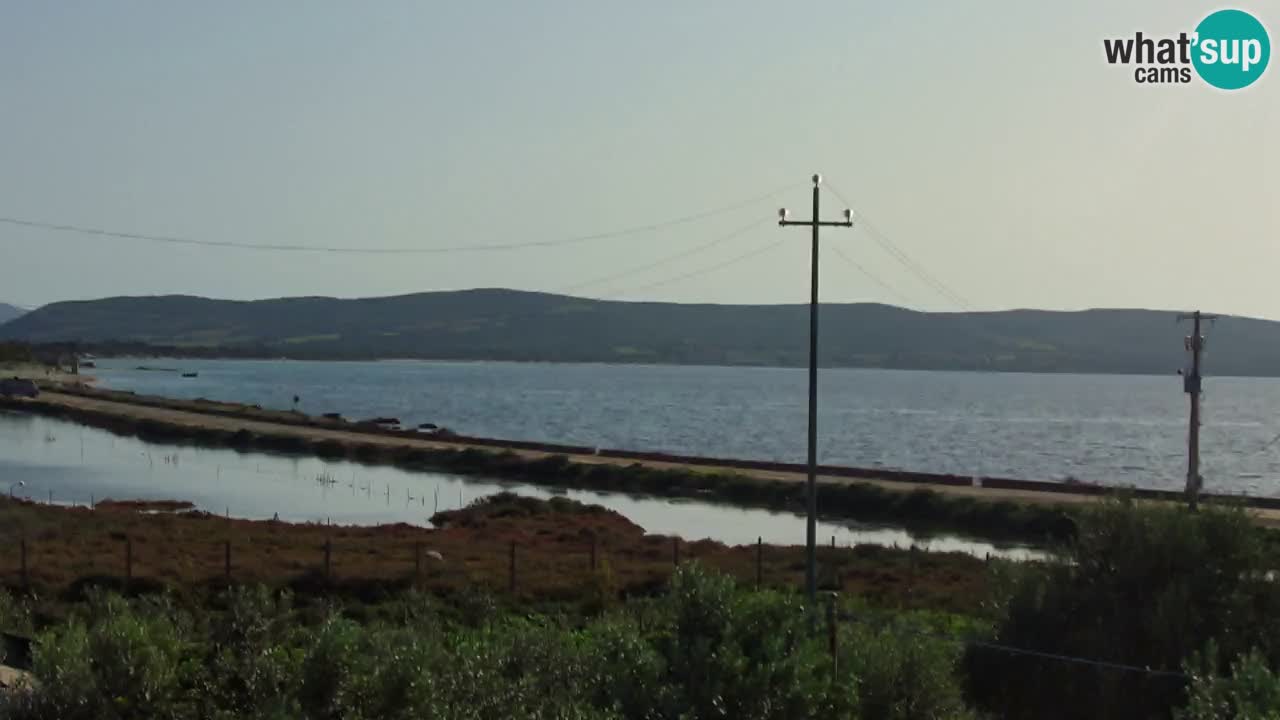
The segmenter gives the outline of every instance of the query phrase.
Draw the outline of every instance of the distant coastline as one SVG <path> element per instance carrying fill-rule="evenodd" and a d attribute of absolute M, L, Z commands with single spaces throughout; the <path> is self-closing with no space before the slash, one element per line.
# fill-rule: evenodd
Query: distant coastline
<path fill-rule="evenodd" d="M 293 298 L 240 302 L 185 296 L 125 297 L 50 304 L 0 326 L 0 339 L 105 356 L 338 361 L 417 360 L 746 367 L 803 367 L 808 365 L 808 305 L 702 305 L 621 302 L 500 289 L 428 293 L 367 299 Z M 1176 323 L 1177 313 L 1155 310 L 1109 309 L 1064 312 L 1032 310 L 954 313 L 924 312 L 872 303 L 822 305 L 817 358 L 821 367 L 943 371 L 1144 375 L 1173 375 L 1186 364 L 1184 341 L 1187 328 Z M 1280 321 L 1225 316 L 1211 327 L 1208 375 L 1280 377 Z"/>
<path fill-rule="evenodd" d="M 519 360 L 481 357 L 469 358 L 423 356 L 419 357 L 326 357 L 237 354 L 223 354 L 215 348 L 207 352 L 166 352 L 164 347 L 149 353 L 111 353 L 87 344 L 79 348 L 99 358 L 146 361 L 153 360 L 204 360 L 337 363 L 341 362 L 489 364 L 532 365 L 560 365 L 717 368 L 804 369 L 804 364 L 773 365 L 767 364 L 734 364 L 711 362 L 684 362 L 605 360 L 565 360 L 539 359 Z M 865 365 L 821 365 L 819 370 L 877 370 L 918 372 L 994 373 L 1016 375 L 1088 375 L 1150 377 L 1177 377 L 1177 372 L 1159 373 L 1140 371 L 1085 371 L 1066 369 L 1025 370 L 1017 369 L 998 369 L 971 367 L 900 367 Z M 1280 378 L 1280 372 L 1268 375 L 1212 374 L 1207 376 L 1222 378 Z"/>

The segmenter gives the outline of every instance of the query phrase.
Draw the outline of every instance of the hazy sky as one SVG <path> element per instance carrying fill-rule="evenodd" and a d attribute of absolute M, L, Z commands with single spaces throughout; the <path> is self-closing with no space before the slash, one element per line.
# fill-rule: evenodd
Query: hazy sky
<path fill-rule="evenodd" d="M 1280 144 L 1280 66 L 1247 90 L 1225 94 L 1201 84 L 1145 86 L 1103 60 L 1102 38 L 1188 31 L 1217 4 L 1184 1 L 964 2 L 815 1 L 799 6 L 745 0 L 620 2 L 144 2 L 10 2 L 0 5 L 0 216 L 215 241 L 363 247 L 467 245 L 556 239 L 643 225 L 729 205 L 793 184 L 779 196 L 693 223 L 590 243 L 499 252 L 422 255 L 325 255 L 175 246 L 0 226 L 0 300 L 24 304 L 121 294 L 186 293 L 232 298 L 311 294 L 354 296 L 500 286 L 632 299 L 774 303 L 808 299 L 807 234 L 773 222 L 781 203 L 808 217 L 808 176 L 818 170 L 889 238 L 959 297 L 950 299 L 919 280 L 863 230 L 835 230 L 824 236 L 895 290 L 890 294 L 829 252 L 823 259 L 823 299 L 876 300 L 930 309 L 1129 306 L 1205 309 L 1280 318 Z M 758 219 L 751 231 L 669 264 L 594 285 L 584 284 L 706 243 Z M 1280 4 L 1242 1 L 1233 5 L 1259 15 L 1277 41 Z M 714 272 L 656 285 L 739 257 L 775 240 L 784 244 Z M 833 220 L 844 203 L 825 195 Z"/>

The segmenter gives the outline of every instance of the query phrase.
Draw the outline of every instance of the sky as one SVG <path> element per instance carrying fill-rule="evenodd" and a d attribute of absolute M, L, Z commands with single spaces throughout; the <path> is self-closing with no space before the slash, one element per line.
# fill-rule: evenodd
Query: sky
<path fill-rule="evenodd" d="M 28 306 L 106 296 L 180 293 L 239 299 L 303 295 L 354 297 L 479 287 L 507 287 L 630 300 L 733 303 L 805 303 L 809 293 L 809 233 L 775 223 L 779 205 L 807 220 L 812 173 L 823 174 L 823 218 L 838 219 L 847 199 L 859 217 L 856 228 L 824 230 L 820 297 L 828 302 L 876 301 L 929 310 L 1120 307 L 1191 308 L 1280 319 L 1274 272 L 1280 265 L 1280 66 L 1246 90 L 1228 93 L 1201 84 L 1144 86 L 1104 59 L 1103 38 L 1187 32 L 1218 5 L 1180 0 L 1033 2 L 1018 0 L 886 2 L 815 0 L 802 8 L 755 0 L 470 2 L 121 2 L 0 3 L 0 217 L 212 242 L 355 248 L 456 248 L 608 235 L 594 240 L 502 250 L 408 254 L 303 253 L 158 243 L 0 224 L 0 300 Z M 1252 12 L 1278 35 L 1280 4 L 1241 0 L 1232 6 Z"/>

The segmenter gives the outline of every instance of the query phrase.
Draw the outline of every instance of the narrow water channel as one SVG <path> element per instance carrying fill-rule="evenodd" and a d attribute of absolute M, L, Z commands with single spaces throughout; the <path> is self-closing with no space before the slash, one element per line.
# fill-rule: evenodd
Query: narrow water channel
<path fill-rule="evenodd" d="M 311 457 L 290 457 L 187 446 L 154 444 L 55 419 L 16 413 L 0 413 L 0 491 L 39 501 L 83 505 L 102 499 L 174 499 L 191 501 L 201 510 L 240 518 L 369 525 L 401 522 L 430 527 L 430 517 L 438 510 L 457 509 L 478 498 L 505 490 L 543 499 L 557 494 L 617 511 L 651 533 L 677 535 L 687 540 L 711 539 L 730 544 L 750 544 L 761 538 L 766 544 L 804 544 L 804 518 L 789 512 L 774 512 L 689 501 L 574 490 L 550 490 L 529 485 L 435 473 L 411 472 L 388 466 L 370 466 Z M 1037 550 L 945 535 L 920 537 L 900 528 L 822 521 L 818 532 L 822 543 L 893 545 L 1021 559 L 1038 556 Z"/>

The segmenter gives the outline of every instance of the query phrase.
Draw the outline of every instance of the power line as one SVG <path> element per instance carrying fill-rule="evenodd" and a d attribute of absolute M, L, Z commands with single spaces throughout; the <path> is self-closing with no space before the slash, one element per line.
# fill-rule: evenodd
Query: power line
<path fill-rule="evenodd" d="M 974 311 L 974 307 L 962 296 L 933 275 L 881 232 L 866 216 L 859 214 L 859 218 L 864 226 L 876 241 L 910 271 L 922 280 L 940 295 L 966 311 Z"/>
<path fill-rule="evenodd" d="M 839 620 L 846 622 L 850 622 L 885 630 L 901 635 L 907 635 L 951 642 L 964 646 L 976 647 L 1016 655 L 1037 658 L 1118 671 L 1142 674 L 1152 677 L 1165 677 L 1188 681 L 1192 678 L 1183 672 L 1151 669 L 1147 667 L 1090 658 L 1016 647 L 965 636 L 898 627 L 896 623 L 878 622 L 848 613 L 840 613 Z"/>
<path fill-rule="evenodd" d="M 634 267 L 608 275 L 562 287 L 554 292 L 561 293 L 567 293 L 581 288 L 608 282 L 647 271 L 706 250 L 738 237 L 764 223 L 767 219 L 763 218 L 754 221 L 727 234 L 715 238 L 708 242 L 646 264 Z"/>
<path fill-rule="evenodd" d="M 781 245 L 785 241 L 772 240 L 767 244 L 756 248 L 748 252 L 733 257 L 720 263 L 689 272 L 666 279 L 614 292 L 614 296 L 630 294 L 636 292 L 666 285 L 711 273 L 745 260 L 749 259 Z"/>
<path fill-rule="evenodd" d="M 385 255 L 398 254 L 424 254 L 497 251 L 539 247 L 551 247 L 618 238 L 690 223 L 762 202 L 793 186 L 792 184 L 730 204 L 662 221 L 603 232 L 548 240 L 505 243 L 425 247 L 375 247 L 311 246 L 291 244 L 251 243 L 126 232 L 94 227 L 54 223 L 11 217 L 0 216 L 0 223 L 44 230 L 112 238 L 182 245 L 265 251 Z"/>
<path fill-rule="evenodd" d="M 880 231 L 864 213 L 855 209 L 860 225 L 864 227 L 876 242 L 911 272 L 941 296 L 965 310 L 972 312 L 976 309 L 960 294 L 949 287 L 926 269 Z M 827 187 L 849 207 L 854 207 L 839 191 L 835 186 L 828 182 Z"/>
<path fill-rule="evenodd" d="M 841 250 L 838 245 L 833 244 L 828 246 L 836 255 L 851 266 L 866 278 L 874 283 L 900 302 L 904 306 L 911 304 L 904 296 L 866 268 Z"/>

